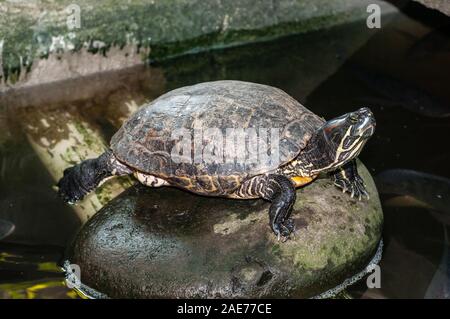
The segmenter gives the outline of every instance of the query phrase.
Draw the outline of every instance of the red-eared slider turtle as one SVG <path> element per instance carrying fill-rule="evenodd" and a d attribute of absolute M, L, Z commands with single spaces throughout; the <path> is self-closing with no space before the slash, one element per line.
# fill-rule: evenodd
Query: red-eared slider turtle
<path fill-rule="evenodd" d="M 295 188 L 309 183 L 321 173 L 329 173 L 336 186 L 360 199 L 368 194 L 356 168 L 355 159 L 375 130 L 375 118 L 367 107 L 338 117 L 327 122 L 307 109 L 280 89 L 264 85 L 238 81 L 215 81 L 180 88 L 167 93 L 141 108 L 129 118 L 112 138 L 110 149 L 96 159 L 89 159 L 64 171 L 64 177 L 58 182 L 59 194 L 68 202 L 75 202 L 94 189 L 105 179 L 114 175 L 133 174 L 143 184 L 154 187 L 166 185 L 182 188 L 197 194 L 241 199 L 262 198 L 272 202 L 269 212 L 270 226 L 278 237 L 288 238 L 293 229 L 293 224 L 289 216 L 296 198 Z"/>

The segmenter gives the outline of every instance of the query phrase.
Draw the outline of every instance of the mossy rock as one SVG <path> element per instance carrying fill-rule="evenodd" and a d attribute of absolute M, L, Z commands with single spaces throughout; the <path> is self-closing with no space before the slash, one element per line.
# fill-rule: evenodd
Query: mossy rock
<path fill-rule="evenodd" d="M 82 283 L 108 297 L 121 298 L 186 298 L 245 297 L 256 298 L 267 297 L 286 298 L 313 297 L 338 285 L 363 270 L 375 254 L 381 237 L 383 218 L 381 207 L 373 180 L 365 167 L 360 164 L 359 170 L 366 183 L 371 196 L 370 200 L 360 202 L 341 192 L 325 177 L 297 191 L 297 199 L 292 216 L 296 225 L 295 238 L 283 243 L 278 241 L 269 228 L 267 211 L 270 204 L 262 200 L 235 200 L 197 196 L 174 188 L 151 189 L 140 186 L 133 187 L 109 203 L 82 227 L 76 238 L 68 256 L 69 261 L 80 266 Z"/>

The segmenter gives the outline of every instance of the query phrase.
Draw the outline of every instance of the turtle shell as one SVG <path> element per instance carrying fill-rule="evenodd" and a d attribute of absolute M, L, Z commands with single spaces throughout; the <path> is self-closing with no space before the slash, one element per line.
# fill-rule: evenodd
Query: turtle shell
<path fill-rule="evenodd" d="M 261 174 L 269 172 L 294 159 L 306 145 L 313 133 L 323 124 L 324 120 L 313 113 L 283 91 L 270 86 L 246 82 L 226 80 L 202 83 L 173 90 L 142 107 L 128 119 L 111 140 L 111 148 L 118 159 L 129 166 L 139 171 L 161 177 L 176 185 L 188 188 L 197 182 L 201 183 L 214 177 L 217 183 L 232 183 L 221 188 L 235 188 L 246 179 Z M 253 129 L 258 132 L 265 131 L 267 135 L 258 134 L 258 140 L 267 141 L 268 148 L 276 145 L 271 142 L 272 135 L 270 129 L 278 131 L 278 155 L 276 160 L 257 161 L 251 156 L 260 156 L 259 151 L 250 153 L 245 161 L 231 161 L 223 160 L 205 161 L 193 156 L 208 146 L 208 141 L 197 132 L 205 133 L 207 129 L 215 129 L 214 133 L 222 132 L 226 144 L 226 131 L 230 129 Z M 180 142 L 180 137 L 173 133 L 182 130 L 194 133 L 188 136 L 193 141 L 183 145 L 191 147 L 191 161 L 176 159 L 171 154 L 176 143 Z M 239 141 L 240 145 L 252 143 Z M 260 148 L 267 153 L 267 148 Z"/>

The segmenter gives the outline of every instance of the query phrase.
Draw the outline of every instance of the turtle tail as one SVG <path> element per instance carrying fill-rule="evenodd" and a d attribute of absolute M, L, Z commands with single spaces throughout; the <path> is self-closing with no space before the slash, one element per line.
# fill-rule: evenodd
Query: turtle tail
<path fill-rule="evenodd" d="M 114 157 L 111 150 L 108 150 L 96 159 L 88 159 L 74 166 L 64 169 L 63 176 L 59 181 L 57 185 L 58 189 L 58 194 L 64 201 L 72 204 L 81 199 L 88 193 L 96 188 L 102 180 L 113 175 L 111 167 L 111 159 Z"/>

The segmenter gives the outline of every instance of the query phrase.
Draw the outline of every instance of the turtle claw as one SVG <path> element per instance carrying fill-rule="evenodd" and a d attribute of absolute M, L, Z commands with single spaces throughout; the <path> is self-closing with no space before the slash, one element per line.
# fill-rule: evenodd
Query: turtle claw
<path fill-rule="evenodd" d="M 86 160 L 72 167 L 65 169 L 63 173 L 63 176 L 58 183 L 58 194 L 66 203 L 73 204 L 78 201 L 83 199 L 89 192 L 93 190 L 106 178 L 112 175 L 112 174 L 108 165 L 108 161 L 111 156 L 110 150 L 105 152 L 97 158 Z"/>
<path fill-rule="evenodd" d="M 370 197 L 368 193 L 364 187 L 362 190 L 361 188 L 361 193 L 360 193 L 359 198 L 360 202 L 365 196 L 366 200 L 369 200 L 370 198 Z"/>
<path fill-rule="evenodd" d="M 366 185 L 363 179 L 358 175 L 356 175 L 355 178 L 355 180 L 365 188 L 366 186 Z"/>
<path fill-rule="evenodd" d="M 87 192 L 82 186 L 79 181 L 79 177 L 81 173 L 80 170 L 80 166 L 76 165 L 78 166 L 71 167 L 64 170 L 63 176 L 57 185 L 58 189 L 58 195 L 67 203 L 73 205 L 85 196 Z"/>
<path fill-rule="evenodd" d="M 361 178 L 356 178 L 352 181 L 351 181 L 347 179 L 339 179 L 334 181 L 334 185 L 341 189 L 343 193 L 349 193 L 351 198 L 353 199 L 354 198 L 360 201 L 364 198 L 368 200 L 370 198 L 365 186 L 364 183 Z"/>
<path fill-rule="evenodd" d="M 286 219 L 285 221 L 277 223 L 273 225 L 273 230 L 276 236 L 277 236 L 277 240 L 282 242 L 283 243 L 290 239 L 291 235 L 294 239 L 295 237 L 294 233 L 295 227 L 295 226 L 292 220 L 293 219 Z"/>
<path fill-rule="evenodd" d="M 295 240 L 296 239 L 295 232 L 295 228 L 291 233 L 290 235 L 293 237 L 291 238 Z"/>
<path fill-rule="evenodd" d="M 290 236 L 283 236 L 280 234 L 278 234 L 277 237 L 277 241 L 283 243 L 285 243 L 289 238 L 290 240 Z"/>

